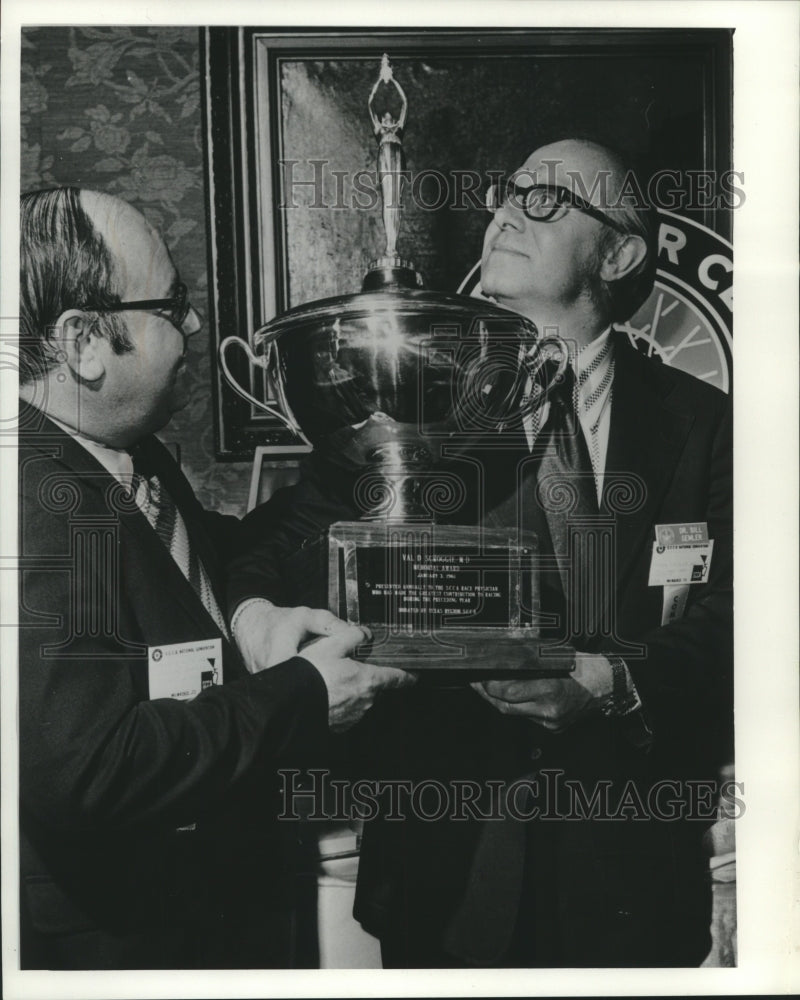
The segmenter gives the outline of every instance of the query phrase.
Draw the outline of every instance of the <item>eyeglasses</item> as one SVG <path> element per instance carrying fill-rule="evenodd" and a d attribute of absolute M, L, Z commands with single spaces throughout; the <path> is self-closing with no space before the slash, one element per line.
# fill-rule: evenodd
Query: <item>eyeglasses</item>
<path fill-rule="evenodd" d="M 486 198 L 486 208 L 492 213 L 509 204 L 521 209 L 528 218 L 534 221 L 549 223 L 559 221 L 571 208 L 579 211 L 609 226 L 616 231 L 624 234 L 624 229 L 607 215 L 564 186 L 537 184 L 525 186 L 517 184 L 513 179 L 509 179 L 504 185 L 494 184 L 489 187 Z"/>
<path fill-rule="evenodd" d="M 170 322 L 178 331 L 184 339 L 184 348 L 186 348 L 186 340 L 200 330 L 200 323 L 195 314 L 196 326 L 188 331 L 185 326 L 187 320 L 194 311 L 188 299 L 187 286 L 182 282 L 177 282 L 174 293 L 170 298 L 129 301 L 98 308 L 88 306 L 84 307 L 86 311 L 96 312 L 102 314 L 129 311 L 139 311 L 154 312 Z"/>

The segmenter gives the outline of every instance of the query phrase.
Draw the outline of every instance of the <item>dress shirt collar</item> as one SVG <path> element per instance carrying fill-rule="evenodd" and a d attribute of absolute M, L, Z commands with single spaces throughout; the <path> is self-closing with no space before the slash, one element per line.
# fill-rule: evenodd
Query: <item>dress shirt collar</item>
<path fill-rule="evenodd" d="M 598 391 L 607 373 L 612 360 L 610 339 L 612 327 L 608 326 L 601 334 L 574 353 L 570 352 L 569 361 L 575 373 L 578 393 L 578 411 L 580 415 L 583 410 L 593 407 L 597 401 Z M 550 407 L 545 402 L 542 423 Z M 605 391 L 600 394 L 600 399 L 604 402 L 607 395 Z M 530 353 L 536 351 L 535 346 Z"/>
<path fill-rule="evenodd" d="M 610 325 L 606 330 L 570 358 L 570 362 L 576 374 L 578 419 L 589 449 L 597 490 L 599 504 L 601 500 L 610 428 L 610 410 L 613 376 L 613 345 Z M 544 425 L 549 416 L 550 404 L 547 400 L 538 412 L 528 414 L 522 419 L 529 450 L 532 449 L 540 427 Z"/>
<path fill-rule="evenodd" d="M 130 453 L 122 449 L 117 449 L 100 443 L 83 435 L 75 429 L 65 424 L 48 413 L 49 419 L 67 433 L 88 452 L 113 476 L 121 483 L 126 486 L 130 484 L 133 473 L 133 463 Z"/>
<path fill-rule="evenodd" d="M 585 415 L 595 421 L 608 401 L 613 373 L 612 343 L 610 339 L 611 327 L 581 350 L 573 362 L 578 388 L 579 415 Z"/>
<path fill-rule="evenodd" d="M 591 378 L 597 367 L 597 360 L 608 350 L 611 327 L 609 326 L 597 337 L 584 346 L 578 351 L 576 356 L 570 358 L 579 385 Z"/>

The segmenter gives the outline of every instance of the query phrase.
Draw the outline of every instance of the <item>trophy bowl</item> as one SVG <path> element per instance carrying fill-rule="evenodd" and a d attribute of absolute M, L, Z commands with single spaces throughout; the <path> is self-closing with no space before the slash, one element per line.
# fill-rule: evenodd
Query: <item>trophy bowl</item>
<path fill-rule="evenodd" d="M 254 340 L 270 357 L 282 410 L 320 452 L 333 463 L 355 468 L 406 465 L 413 468 L 431 463 L 437 441 L 474 441 L 477 435 L 497 433 L 519 400 L 527 374 L 519 362 L 536 342 L 536 329 L 529 320 L 482 300 L 412 289 L 363 293 L 327 299 L 296 308 L 263 327 Z"/>

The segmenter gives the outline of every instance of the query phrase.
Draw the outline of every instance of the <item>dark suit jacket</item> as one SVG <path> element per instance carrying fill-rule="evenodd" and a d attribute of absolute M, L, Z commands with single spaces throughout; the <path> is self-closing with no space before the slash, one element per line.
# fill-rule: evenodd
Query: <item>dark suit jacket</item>
<path fill-rule="evenodd" d="M 248 675 L 234 647 L 226 640 L 148 522 L 104 468 L 74 440 L 29 405 L 20 406 L 20 644 L 19 665 L 22 962 L 52 964 L 54 941 L 91 941 L 80 960 L 87 967 L 180 966 L 186 961 L 167 944 L 178 931 L 201 931 L 219 946 L 223 927 L 245 927 L 270 911 L 287 913 L 289 897 L 285 834 L 276 822 L 278 765 L 296 766 L 324 740 L 327 729 L 327 697 L 323 680 L 301 657 L 254 676 Z M 148 700 L 147 647 L 205 638 L 222 638 L 222 683 L 190 701 Z M 176 501 L 224 609 L 223 564 L 239 530 L 239 520 L 204 511 L 166 449 L 154 437 L 143 443 L 164 486 Z M 224 948 L 198 957 L 199 964 L 226 964 Z"/>
<path fill-rule="evenodd" d="M 623 484 L 611 501 L 616 534 L 614 577 L 608 596 L 615 604 L 613 633 L 565 636 L 579 649 L 624 655 L 644 705 L 644 713 L 618 722 L 593 715 L 555 737 L 528 721 L 502 716 L 470 689 L 434 689 L 425 684 L 393 695 L 368 714 L 354 735 L 359 774 L 414 780 L 509 782 L 555 770 L 580 785 L 586 796 L 607 785 L 612 814 L 625 794 L 648 798 L 663 780 L 669 782 L 659 802 L 675 799 L 674 816 L 691 809 L 712 820 L 714 804 L 702 811 L 689 781 L 715 780 L 718 764 L 732 756 L 732 454 L 730 409 L 727 397 L 692 377 L 639 354 L 618 333 L 611 424 L 606 465 L 606 489 Z M 697 965 L 708 949 L 708 897 L 700 842 L 704 822 L 651 818 L 520 823 L 460 819 L 391 821 L 382 816 L 365 827 L 355 913 L 366 928 L 404 951 L 409 964 L 422 964 L 426 953 L 485 965 L 504 960 L 519 906 L 535 906 L 532 922 L 542 936 L 558 928 L 552 956 L 539 950 L 537 961 L 571 965 Z M 715 546 L 708 582 L 692 586 L 683 618 L 662 628 L 662 588 L 647 586 L 655 524 L 705 521 Z M 286 552 L 326 518 L 348 516 L 319 479 L 309 475 L 298 487 L 275 499 L 271 543 Z M 484 458 L 483 496 L 488 513 L 501 508 L 514 478 L 501 471 L 524 456 L 492 448 Z M 258 570 L 253 559 L 242 558 L 237 572 L 254 592 Z M 640 497 L 624 499 L 633 482 Z"/>

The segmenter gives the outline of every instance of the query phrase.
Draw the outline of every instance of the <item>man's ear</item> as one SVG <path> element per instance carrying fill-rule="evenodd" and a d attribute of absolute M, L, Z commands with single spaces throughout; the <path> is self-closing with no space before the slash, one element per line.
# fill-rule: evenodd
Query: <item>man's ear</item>
<path fill-rule="evenodd" d="M 618 280 L 635 270 L 642 263 L 646 256 L 647 248 L 645 241 L 642 237 L 635 235 L 627 235 L 616 243 L 604 256 L 600 270 L 600 278 L 606 282 Z"/>
<path fill-rule="evenodd" d="M 69 368 L 77 380 L 92 383 L 102 378 L 105 373 L 104 347 L 108 342 L 97 333 L 95 323 L 82 311 L 71 308 L 60 315 L 50 336 L 50 344 L 60 356 L 61 362 Z"/>

